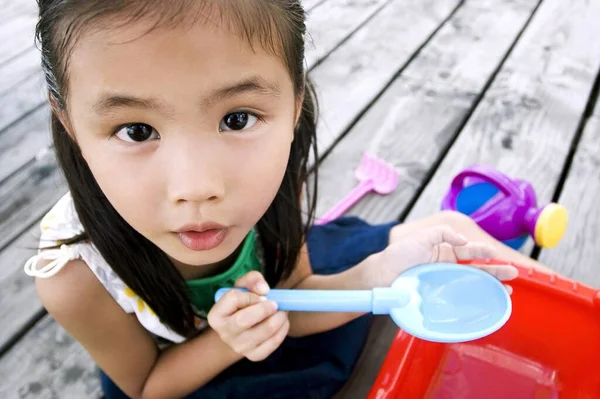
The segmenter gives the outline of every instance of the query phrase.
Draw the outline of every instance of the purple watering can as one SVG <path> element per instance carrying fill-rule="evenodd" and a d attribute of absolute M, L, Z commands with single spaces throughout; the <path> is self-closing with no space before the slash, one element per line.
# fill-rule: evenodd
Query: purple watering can
<path fill-rule="evenodd" d="M 454 178 L 448 191 L 443 200 L 442 210 L 454 210 L 470 216 L 481 228 L 500 241 L 515 249 L 519 249 L 527 240 L 528 234 L 533 237 L 537 245 L 546 248 L 551 248 L 558 244 L 566 230 L 568 219 L 566 208 L 558 204 L 551 203 L 543 207 L 538 207 L 535 191 L 530 183 L 521 180 L 513 179 L 489 166 L 481 165 L 475 165 L 464 170 Z"/>

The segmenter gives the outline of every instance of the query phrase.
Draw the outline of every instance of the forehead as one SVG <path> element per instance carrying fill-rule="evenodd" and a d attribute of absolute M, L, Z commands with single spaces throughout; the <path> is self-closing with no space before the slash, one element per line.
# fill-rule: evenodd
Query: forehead
<path fill-rule="evenodd" d="M 248 75 L 258 75 L 284 89 L 292 90 L 289 73 L 280 57 L 273 52 L 265 50 L 260 44 L 252 43 L 234 32 L 213 23 L 199 21 L 190 26 L 173 26 L 149 29 L 149 23 L 137 22 L 104 29 L 96 29 L 81 35 L 71 53 L 68 68 L 68 83 L 69 101 L 93 101 L 92 97 L 106 91 L 125 92 L 134 92 L 144 95 L 181 97 L 183 93 L 213 90 L 223 82 L 240 79 Z"/>

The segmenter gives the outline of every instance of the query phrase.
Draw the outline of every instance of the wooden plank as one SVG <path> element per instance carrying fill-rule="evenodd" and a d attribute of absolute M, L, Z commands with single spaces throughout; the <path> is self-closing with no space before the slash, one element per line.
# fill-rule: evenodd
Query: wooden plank
<path fill-rule="evenodd" d="M 509 1 L 505 0 L 488 0 L 484 1 L 468 1 L 441 29 L 411 63 L 327 157 L 320 167 L 319 183 L 318 215 L 329 209 L 357 184 L 353 170 L 359 165 L 363 151 L 368 151 L 384 159 L 398 168 L 401 172 L 399 188 L 387 196 L 369 195 L 348 212 L 363 217 L 372 222 L 387 221 L 400 215 L 412 201 L 428 172 L 442 155 L 476 104 L 477 94 L 483 90 L 522 29 L 537 3 L 536 0 Z"/>
<path fill-rule="evenodd" d="M 312 11 L 314 8 L 322 4 L 328 0 L 303 0 L 302 3 L 303 6 L 306 12 Z"/>
<path fill-rule="evenodd" d="M 23 272 L 23 266 L 28 258 L 36 253 L 39 242 L 40 233 L 39 224 L 35 225 L 22 234 L 9 246 L 0 253 L 0 309 L 0 320 L 3 320 L 3 326 L 0 330 L 0 348 L 4 348 L 32 319 L 42 311 L 42 306 L 36 291 L 34 280 Z"/>
<path fill-rule="evenodd" d="M 453 176 L 466 166 L 476 163 L 489 164 L 512 176 L 530 181 L 537 191 L 538 200 L 542 203 L 550 202 L 555 190 L 574 135 L 587 103 L 600 63 L 600 46 L 586 46 L 581 43 L 598 43 L 600 39 L 600 25 L 596 24 L 600 11 L 600 2 L 545 0 L 531 23 L 477 109 L 428 184 L 409 216 L 411 220 L 436 211 Z M 523 252 L 529 253 L 533 245 L 530 240 Z M 557 268 L 564 266 L 552 263 L 548 265 Z"/>
<path fill-rule="evenodd" d="M 36 293 L 34 281 L 23 273 L 22 267 L 28 257 L 34 253 L 33 249 L 38 245 L 36 237 L 40 237 L 37 222 L 34 227 L 22 234 L 4 250 L 0 252 L 0 306 L 0 319 L 5 321 L 4 327 L 0 331 L 0 349 L 33 318 L 32 317 L 40 312 L 42 308 Z M 42 147 L 47 147 L 50 141 L 48 126 L 49 108 L 45 107 L 35 112 L 31 116 L 16 124 L 10 129 L 4 132 L 0 141 L 0 182 L 31 160 Z M 14 226 L 13 234 L 18 234 L 18 226 Z"/>
<path fill-rule="evenodd" d="M 49 119 L 50 113 L 49 106 L 43 106 L 27 117 L 19 121 L 5 131 L 0 136 L 0 183 L 10 175 L 31 161 L 40 150 L 49 147 L 51 140 L 49 129 Z"/>
<path fill-rule="evenodd" d="M 0 186 L 0 251 L 30 226 L 42 217 L 67 190 L 55 160 L 54 152 L 48 151 L 39 155 L 34 163 L 29 165 L 7 179 Z"/>
<path fill-rule="evenodd" d="M 319 133 L 318 142 L 321 149 L 324 153 L 375 98 L 382 90 L 409 61 L 417 49 L 425 43 L 444 19 L 448 17 L 459 4 L 457 0 L 404 0 L 391 2 L 384 12 L 380 12 L 310 73 L 316 84 L 319 96 L 321 117 L 318 128 Z"/>
<path fill-rule="evenodd" d="M 0 386 L 0 397 L 8 399 L 27 398 L 98 398 L 101 393 L 96 369 L 92 360 L 82 347 L 78 344 L 61 328 L 54 322 L 50 316 L 46 316 L 23 338 L 23 344 L 14 347 L 1 358 L 0 365 L 0 375 L 2 379 Z"/>
<path fill-rule="evenodd" d="M 357 184 L 352 171 L 359 163 L 364 150 L 369 150 L 402 170 L 400 185 L 395 192 L 386 196 L 370 195 L 348 213 L 358 215 L 374 223 L 383 222 L 395 219 L 408 207 L 431 168 L 460 129 L 461 123 L 476 104 L 477 94 L 484 89 L 537 5 L 535 0 L 517 1 L 494 0 L 490 1 L 468 1 L 440 30 L 401 75 L 376 102 L 347 135 L 333 150 L 321 165 L 319 189 L 319 214 L 328 209 Z M 338 394 L 337 398 L 364 398 L 370 390 L 387 352 L 390 343 L 397 331 L 397 326 L 387 318 L 376 320 L 369 334 L 368 341 L 350 380 Z"/>
<path fill-rule="evenodd" d="M 40 70 L 40 54 L 36 47 L 31 46 L 29 49 L 0 67 L 0 97 L 9 91 L 14 91 L 24 80 L 33 75 Z"/>
<path fill-rule="evenodd" d="M 14 90 L 6 92 L 0 96 L 0 134 L 5 129 L 47 101 L 45 82 L 41 71 L 22 81 Z"/>
<path fill-rule="evenodd" d="M 328 54 L 346 38 L 383 8 L 390 0 L 330 0 L 316 8 L 314 12 L 310 12 L 307 24 L 307 28 L 310 35 L 308 36 L 309 40 L 306 47 L 305 54 L 306 61 L 309 69 L 313 67 L 318 61 Z"/>
<path fill-rule="evenodd" d="M 596 98 L 596 106 L 593 111 L 592 114 L 593 116 L 600 117 L 600 96 Z"/>
<path fill-rule="evenodd" d="M 14 57 L 33 45 L 34 41 L 34 35 L 35 25 L 37 21 L 37 15 L 16 15 L 13 19 L 6 21 L 0 25 L 0 65 Z"/>
<path fill-rule="evenodd" d="M 38 11 L 37 2 L 29 0 L 5 0 L 0 2 L 0 25 L 12 20 L 19 16 L 26 15 L 30 15 L 37 16 Z"/>
<path fill-rule="evenodd" d="M 557 247 L 549 250 L 542 250 L 539 259 L 545 264 L 551 264 L 558 273 L 593 286 L 600 289 L 600 270 L 597 263 L 600 258 L 600 247 L 596 241 L 600 234 L 600 208 L 597 203 L 600 196 L 600 117 L 595 116 L 588 121 L 576 153 L 566 181 L 558 202 L 565 206 L 570 214 L 569 226 L 564 238 Z"/>

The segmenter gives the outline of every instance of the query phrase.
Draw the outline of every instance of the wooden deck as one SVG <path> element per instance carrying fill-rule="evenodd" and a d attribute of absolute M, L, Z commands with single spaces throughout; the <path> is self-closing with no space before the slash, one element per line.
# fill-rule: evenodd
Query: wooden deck
<path fill-rule="evenodd" d="M 529 244 L 523 250 L 565 275 L 600 288 L 600 270 L 595 263 L 600 257 L 600 205 L 600 105 L 596 106 L 599 82 L 600 56 L 600 0 L 305 0 L 310 12 L 309 28 L 314 44 L 306 56 L 320 96 L 322 115 L 319 134 L 321 156 L 319 213 L 323 213 L 355 185 L 353 171 L 366 149 L 393 163 L 401 172 L 400 188 L 386 197 L 369 196 L 350 212 L 373 222 L 417 218 L 438 211 L 443 194 L 454 174 L 472 163 L 488 163 L 513 176 L 531 180 L 542 202 L 557 200 L 569 208 L 571 220 L 567 235 L 556 249 L 541 251 Z M 0 0 L 0 321 L 0 398 L 93 398 L 101 395 L 92 360 L 45 312 L 36 295 L 33 281 L 21 269 L 37 242 L 39 219 L 65 191 L 50 145 L 48 118 L 38 52 L 32 41 L 37 9 L 34 0 Z M 387 318 L 377 318 L 355 376 L 338 397 L 365 398 L 396 329 Z"/>

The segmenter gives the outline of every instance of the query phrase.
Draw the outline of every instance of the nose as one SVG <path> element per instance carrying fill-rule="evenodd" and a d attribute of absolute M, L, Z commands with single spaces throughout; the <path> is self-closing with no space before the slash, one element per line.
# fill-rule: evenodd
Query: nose
<path fill-rule="evenodd" d="M 206 202 L 217 202 L 225 196 L 225 183 L 219 163 L 218 151 L 212 150 L 207 146 L 200 148 L 190 141 L 185 141 L 168 151 L 170 155 L 165 165 L 168 170 L 169 181 L 168 186 L 168 195 L 171 202 L 176 204 L 187 203 L 193 203 L 198 204 Z"/>

